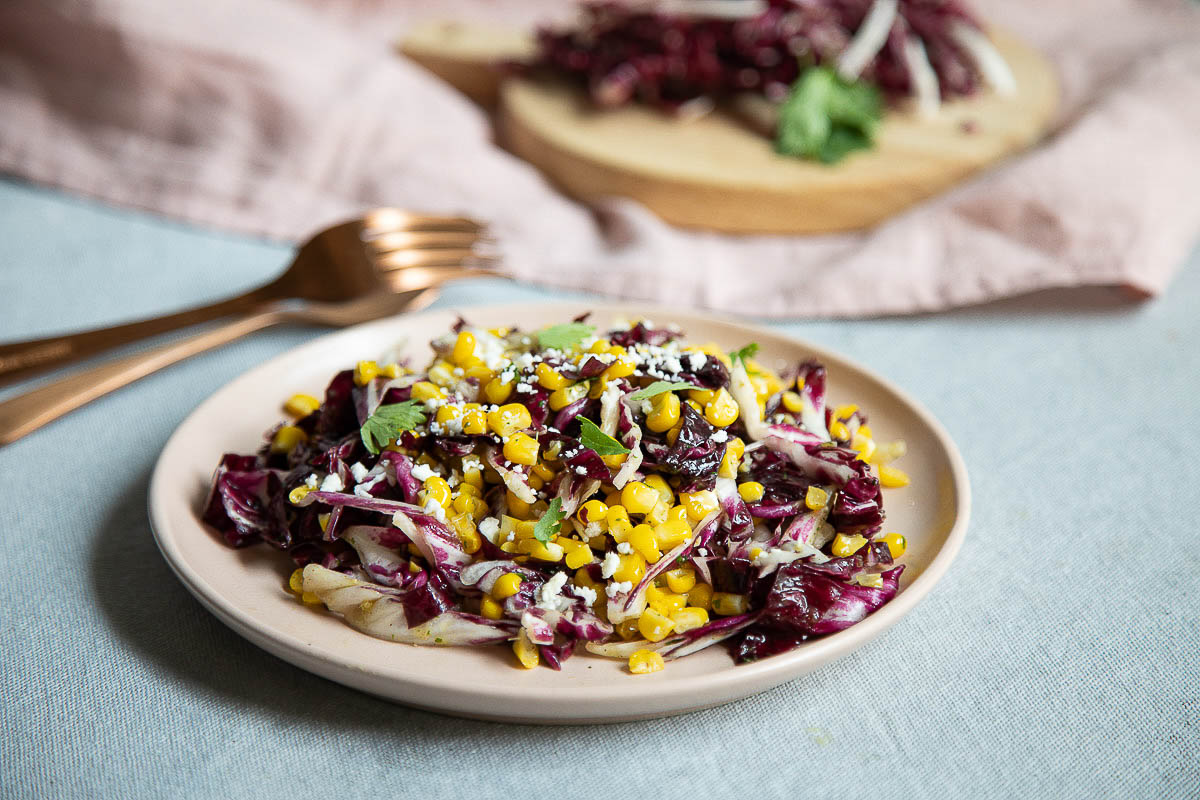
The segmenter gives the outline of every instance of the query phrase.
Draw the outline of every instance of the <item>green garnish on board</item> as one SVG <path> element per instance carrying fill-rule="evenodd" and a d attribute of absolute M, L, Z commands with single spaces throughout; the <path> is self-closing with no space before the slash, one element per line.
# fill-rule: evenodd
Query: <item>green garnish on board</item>
<path fill-rule="evenodd" d="M 831 68 L 811 66 L 804 70 L 792 86 L 788 97 L 781 106 L 775 145 L 780 154 L 816 160 L 826 164 L 836 163 L 855 150 L 872 148 L 874 134 L 882 117 L 882 101 L 878 89 L 861 81 L 846 81 Z"/>

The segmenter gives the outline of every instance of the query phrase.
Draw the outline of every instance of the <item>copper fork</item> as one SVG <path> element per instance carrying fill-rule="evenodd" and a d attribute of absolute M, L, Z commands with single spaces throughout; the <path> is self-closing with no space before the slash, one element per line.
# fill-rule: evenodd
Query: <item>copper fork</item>
<path fill-rule="evenodd" d="M 471 267 L 489 263 L 493 256 L 482 249 L 487 243 L 485 226 L 469 218 L 423 215 L 391 207 L 372 210 L 362 217 L 318 232 L 300 247 L 288 269 L 274 281 L 241 295 L 208 305 L 136 322 L 59 336 L 0 345 L 0 385 L 64 365 L 118 346 L 178 329 L 235 315 L 254 314 L 287 299 L 326 303 L 340 303 L 381 293 L 424 288 L 440 278 L 491 273 Z"/>

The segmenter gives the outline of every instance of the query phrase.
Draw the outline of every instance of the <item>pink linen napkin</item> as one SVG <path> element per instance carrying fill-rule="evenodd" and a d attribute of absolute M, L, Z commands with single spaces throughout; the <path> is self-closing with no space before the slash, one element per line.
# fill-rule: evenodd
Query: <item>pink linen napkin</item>
<path fill-rule="evenodd" d="M 1063 97 L 1058 129 L 1047 143 L 865 233 L 799 237 L 718 235 L 674 229 L 632 201 L 614 199 L 595 213 L 558 194 L 534 169 L 493 145 L 487 117 L 456 92 L 392 52 L 391 43 L 404 27 L 426 17 L 496 20 L 512 27 L 563 13 L 563 2 L 451 0 L 432 7 L 371 1 L 273 0 L 163 3 L 150 0 L 9 0 L 0 6 L 0 169 L 27 179 L 206 225 L 295 241 L 333 221 L 382 203 L 435 212 L 463 212 L 491 222 L 505 250 L 505 270 L 530 282 L 757 316 L 855 316 L 937 310 L 1052 287 L 1116 284 L 1150 296 L 1163 290 L 1200 231 L 1200 9 L 1184 0 L 1012 0 L 978 8 L 984 18 L 1017 32 L 1051 56 L 1060 73 Z"/>

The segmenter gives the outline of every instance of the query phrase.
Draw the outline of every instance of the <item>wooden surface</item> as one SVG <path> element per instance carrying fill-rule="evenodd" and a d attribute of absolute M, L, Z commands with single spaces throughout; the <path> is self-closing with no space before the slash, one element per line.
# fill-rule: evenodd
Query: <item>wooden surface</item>
<path fill-rule="evenodd" d="M 440 22 L 411 33 L 401 50 L 485 105 L 500 97 L 497 123 L 502 144 L 537 167 L 567 193 L 590 205 L 613 196 L 635 198 L 671 224 L 734 233 L 822 233 L 867 228 L 949 187 L 1004 157 L 1034 144 L 1046 133 L 1057 103 L 1058 85 L 1052 66 L 1039 54 L 1001 30 L 991 34 L 1015 74 L 1018 90 L 1012 97 L 985 93 L 945 104 L 934 118 L 921 118 L 903 109 L 890 109 L 877 136 L 876 147 L 831 166 L 774 154 L 771 141 L 750 129 L 746 122 L 719 112 L 686 123 L 641 106 L 601 111 L 591 108 L 582 91 L 560 84 L 501 77 L 488 63 L 498 58 L 517 58 L 530 47 L 528 35 Z"/>

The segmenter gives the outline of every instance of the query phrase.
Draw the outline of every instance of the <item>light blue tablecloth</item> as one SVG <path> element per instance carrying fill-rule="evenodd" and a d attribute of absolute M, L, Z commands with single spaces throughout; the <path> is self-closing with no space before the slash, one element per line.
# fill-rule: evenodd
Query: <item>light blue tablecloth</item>
<path fill-rule="evenodd" d="M 936 316 L 857 322 L 804 322 L 781 328 L 843 351 L 906 386 L 939 416 L 959 442 L 972 474 L 977 507 L 966 544 L 946 579 L 902 623 L 862 650 L 805 678 L 735 705 L 666 720 L 590 728 L 538 728 L 467 722 L 393 706 L 307 674 L 258 650 L 204 612 L 171 574 L 152 542 L 145 511 L 148 475 L 169 432 L 212 390 L 262 360 L 311 338 L 318 331 L 293 329 L 265 333 L 170 369 L 101 401 L 0 452 L 4 575 L 0 582 L 0 797 L 286 797 L 650 798 L 897 797 L 1174 797 L 1200 795 L 1200 547 L 1196 520 L 1200 494 L 1200 253 L 1195 253 L 1166 298 L 1135 306 L 1102 291 L 1046 296 Z M 10 183 L 0 183 L 0 339 L 9 340 L 158 313 L 235 292 L 280 270 L 290 255 L 284 247 L 208 233 Z M 448 290 L 442 306 L 563 297 L 530 288 L 481 281 Z"/>

